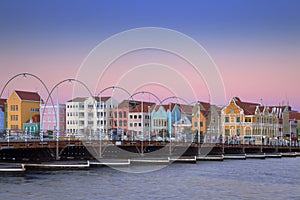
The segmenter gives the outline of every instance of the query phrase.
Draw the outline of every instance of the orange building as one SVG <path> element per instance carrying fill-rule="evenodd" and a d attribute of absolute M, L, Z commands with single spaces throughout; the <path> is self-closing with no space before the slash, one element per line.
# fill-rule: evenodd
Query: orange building
<path fill-rule="evenodd" d="M 7 100 L 7 125 L 8 129 L 13 130 L 22 130 L 23 128 L 23 124 L 29 121 L 33 116 L 41 114 L 39 110 L 40 106 L 41 99 L 40 95 L 36 92 L 20 91 L 14 91 Z"/>

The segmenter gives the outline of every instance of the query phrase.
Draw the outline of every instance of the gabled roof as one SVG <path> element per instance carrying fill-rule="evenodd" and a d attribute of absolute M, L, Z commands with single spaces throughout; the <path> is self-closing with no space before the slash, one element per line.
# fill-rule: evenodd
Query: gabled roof
<path fill-rule="evenodd" d="M 155 103 L 151 102 L 143 102 L 143 109 L 142 107 L 142 103 L 140 102 L 138 102 L 138 104 L 132 108 L 131 107 L 129 112 L 144 112 L 144 113 L 149 111 L 150 113 L 151 111 L 151 107 L 155 105 Z M 150 108 L 148 111 L 148 107 Z"/>
<path fill-rule="evenodd" d="M 40 121 L 40 114 L 36 114 L 32 116 L 32 123 L 39 123 Z M 29 119 L 24 123 L 30 123 L 30 119 Z"/>
<path fill-rule="evenodd" d="M 289 115 L 289 119 L 294 120 L 292 119 L 299 120 L 300 120 L 300 113 L 298 112 L 290 112 Z"/>
<path fill-rule="evenodd" d="M 16 93 L 22 101 L 40 101 L 41 99 L 40 95 L 36 92 L 23 91 L 19 91 L 15 90 Z"/>
<path fill-rule="evenodd" d="M 261 105 L 257 103 L 243 102 L 239 99 L 241 98 L 235 97 L 233 98 L 235 102 L 240 108 L 244 110 L 244 114 L 247 115 L 254 115 L 255 113 L 256 107 Z"/>
<path fill-rule="evenodd" d="M 77 97 L 68 101 L 66 102 L 84 102 L 86 99 L 86 97 Z"/>
<path fill-rule="evenodd" d="M 192 123 L 191 122 L 192 120 L 190 116 L 186 116 L 180 119 L 174 123 L 175 126 L 186 125 L 191 125 Z"/>
<path fill-rule="evenodd" d="M 66 102 L 83 102 L 89 98 L 87 97 L 77 97 L 68 101 Z M 99 102 L 101 98 L 101 102 L 105 102 L 109 100 L 111 97 L 109 96 L 102 96 L 104 97 L 99 98 L 101 97 L 93 97 L 95 100 Z"/>
<path fill-rule="evenodd" d="M 186 113 L 187 113 L 191 114 L 193 109 L 193 106 L 190 105 L 178 104 L 179 107 L 181 112 Z"/>
<path fill-rule="evenodd" d="M 109 96 L 103 96 L 102 98 L 102 95 L 100 99 L 100 97 L 94 97 L 96 101 L 98 101 L 99 102 L 101 98 L 101 102 L 105 102 L 109 100 L 111 97 Z"/>

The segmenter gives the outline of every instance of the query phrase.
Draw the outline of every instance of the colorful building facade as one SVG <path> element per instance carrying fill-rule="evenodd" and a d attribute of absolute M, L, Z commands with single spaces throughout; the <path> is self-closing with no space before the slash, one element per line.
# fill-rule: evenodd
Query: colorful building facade
<path fill-rule="evenodd" d="M 11 130 L 22 130 L 23 128 L 23 124 L 27 122 L 35 115 L 39 115 L 40 113 L 40 104 L 42 101 L 40 96 L 37 92 L 19 91 L 14 91 L 7 100 L 7 128 Z"/>
<path fill-rule="evenodd" d="M 3 131 L 6 127 L 6 119 L 5 115 L 6 109 L 5 111 L 6 105 L 6 99 L 0 99 L 0 131 Z"/>
<path fill-rule="evenodd" d="M 221 115 L 222 127 L 222 131 L 224 138 L 228 141 L 233 139 L 237 139 L 240 141 L 247 139 L 248 140 L 253 139 L 255 143 L 262 143 L 266 144 L 266 141 L 274 140 L 280 136 L 280 133 L 286 123 L 283 116 L 284 112 L 284 107 L 276 106 L 269 106 L 263 105 L 256 103 L 242 102 L 237 96 L 231 99 L 229 104 L 222 109 Z"/>
<path fill-rule="evenodd" d="M 44 106 L 46 105 L 41 105 L 40 112 L 41 110 L 41 129 L 43 129 L 45 131 L 54 131 L 56 130 L 60 132 L 61 133 L 65 133 L 66 127 L 66 105 L 64 104 L 61 104 L 57 105 L 53 105 L 55 106 L 50 105 Z M 57 122 L 58 120 L 58 124 Z"/>

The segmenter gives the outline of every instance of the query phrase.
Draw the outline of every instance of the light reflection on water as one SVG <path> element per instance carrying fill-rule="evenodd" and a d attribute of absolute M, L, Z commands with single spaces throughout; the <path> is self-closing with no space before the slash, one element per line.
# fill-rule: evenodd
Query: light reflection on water
<path fill-rule="evenodd" d="M 106 167 L 92 169 L 80 171 L 51 171 L 43 172 L 31 171 L 19 176 L 0 175 L 0 199 L 22 199 L 20 198 L 32 199 L 127 199 L 216 199 L 300 199 L 300 158 L 283 158 L 281 159 L 251 160 L 242 160 L 218 162 L 199 162 L 196 164 L 173 164 L 160 170 L 152 172 L 139 174 L 135 173 L 127 173 L 119 171 Z"/>

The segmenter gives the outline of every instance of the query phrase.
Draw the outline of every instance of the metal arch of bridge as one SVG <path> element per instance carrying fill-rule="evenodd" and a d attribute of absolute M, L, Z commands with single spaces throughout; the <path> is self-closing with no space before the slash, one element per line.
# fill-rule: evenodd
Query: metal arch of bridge
<path fill-rule="evenodd" d="M 164 99 L 160 102 L 160 105 L 162 105 L 164 101 L 165 102 L 166 100 L 173 99 L 178 99 L 186 103 L 186 105 L 190 105 L 190 103 L 188 103 L 188 101 L 183 98 L 176 96 L 171 96 L 169 97 L 168 97 Z"/>
<path fill-rule="evenodd" d="M 36 79 L 40 81 L 46 90 L 48 94 L 47 102 L 49 99 L 49 95 L 50 97 L 50 99 L 54 110 L 55 110 L 53 100 L 50 95 L 49 90 L 45 83 L 37 76 L 33 74 L 25 72 L 23 73 L 21 73 L 17 74 L 8 80 L 5 85 L 2 89 L 0 96 L 0 98 L 1 98 L 4 91 L 8 84 L 14 79 L 20 76 L 22 76 L 26 78 L 26 76 L 30 76 L 35 78 Z M 56 112 L 55 114 L 55 118 L 57 121 L 56 116 Z"/>
<path fill-rule="evenodd" d="M 123 91 L 127 94 L 128 94 L 129 98 L 131 97 L 131 94 L 125 89 L 121 87 L 117 86 L 111 86 L 107 87 L 103 89 L 98 93 L 97 97 L 99 97 L 101 94 L 102 93 L 110 89 L 112 89 L 114 92 L 114 89 L 119 89 Z"/>
<path fill-rule="evenodd" d="M 85 88 L 86 88 L 90 95 L 90 96 L 94 98 L 93 95 L 90 90 L 85 83 L 79 80 L 72 78 L 68 78 L 70 79 L 65 79 L 59 82 L 53 87 L 48 95 L 48 96 L 44 105 L 46 106 L 50 97 L 52 105 L 52 106 L 54 110 L 55 117 L 56 123 L 57 125 L 57 119 L 58 121 L 57 117 L 56 113 L 57 113 L 54 105 L 53 100 L 51 96 L 55 88 L 56 88 L 60 85 L 65 82 L 72 82 L 72 81 L 80 83 Z M 42 116 L 42 120 L 44 120 L 44 116 L 45 108 L 43 110 Z M 43 121 L 42 122 L 43 124 Z"/>
<path fill-rule="evenodd" d="M 132 100 L 133 98 L 133 97 L 139 94 L 146 94 L 144 93 L 149 94 L 155 97 L 156 99 L 157 101 L 158 99 L 159 104 L 161 102 L 160 98 L 158 96 L 151 92 L 145 91 L 140 91 L 138 92 L 137 92 L 133 94 L 130 96 Z"/>

